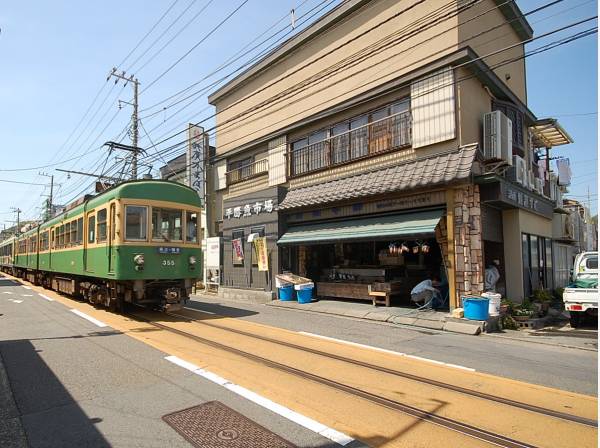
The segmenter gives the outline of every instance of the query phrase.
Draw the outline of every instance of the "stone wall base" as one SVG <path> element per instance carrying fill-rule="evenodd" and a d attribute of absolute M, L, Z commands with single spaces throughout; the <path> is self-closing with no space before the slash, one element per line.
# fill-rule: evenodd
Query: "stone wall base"
<path fill-rule="evenodd" d="M 244 289 L 221 287 L 219 287 L 218 293 L 218 297 L 227 300 L 244 302 L 249 303 L 264 304 L 272 301 L 275 297 L 274 293 L 270 291 L 260 291 Z"/>

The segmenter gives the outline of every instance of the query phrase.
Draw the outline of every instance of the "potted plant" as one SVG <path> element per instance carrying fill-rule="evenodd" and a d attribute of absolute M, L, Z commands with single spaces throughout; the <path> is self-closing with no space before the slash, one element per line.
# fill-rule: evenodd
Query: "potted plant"
<path fill-rule="evenodd" d="M 528 299 L 524 299 L 520 305 L 514 307 L 513 312 L 513 318 L 517 321 L 526 321 L 532 318 L 534 314 L 533 307 L 531 303 Z"/>
<path fill-rule="evenodd" d="M 552 295 L 550 291 L 545 289 L 537 289 L 533 291 L 532 298 L 533 302 L 539 304 L 539 308 L 541 313 L 545 315 L 549 309 L 550 303 L 552 300 Z"/>

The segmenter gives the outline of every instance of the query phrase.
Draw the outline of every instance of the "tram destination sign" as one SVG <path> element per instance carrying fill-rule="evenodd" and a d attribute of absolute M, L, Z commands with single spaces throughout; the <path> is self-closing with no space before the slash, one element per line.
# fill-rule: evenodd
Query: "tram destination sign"
<path fill-rule="evenodd" d="M 179 247 L 169 247 L 159 246 L 158 248 L 157 246 L 157 251 L 159 254 L 170 255 L 177 255 L 181 253 L 181 248 Z"/>

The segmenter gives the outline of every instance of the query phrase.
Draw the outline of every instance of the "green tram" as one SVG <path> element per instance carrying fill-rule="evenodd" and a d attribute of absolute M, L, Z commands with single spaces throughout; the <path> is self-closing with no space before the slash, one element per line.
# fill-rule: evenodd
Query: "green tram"
<path fill-rule="evenodd" d="M 0 243 L 0 266 L 3 271 L 45 287 L 115 309 L 121 309 L 125 303 L 138 304 L 165 310 L 181 308 L 191 293 L 192 284 L 201 276 L 201 240 L 200 229 L 201 203 L 197 192 L 182 184 L 159 180 L 137 180 L 122 183 L 95 196 L 87 196 L 71 205 L 65 212 L 18 236 Z"/>

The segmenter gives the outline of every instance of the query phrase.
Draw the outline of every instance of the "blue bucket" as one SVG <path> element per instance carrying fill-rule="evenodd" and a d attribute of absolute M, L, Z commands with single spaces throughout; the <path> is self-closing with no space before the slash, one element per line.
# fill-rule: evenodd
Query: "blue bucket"
<path fill-rule="evenodd" d="M 489 317 L 489 298 L 471 297 L 463 297 L 464 318 L 472 320 L 486 321 Z"/>
<path fill-rule="evenodd" d="M 294 289 L 293 285 L 288 285 L 290 286 L 285 286 L 278 288 L 279 296 L 279 300 L 284 301 L 293 301 L 294 299 Z"/>
<path fill-rule="evenodd" d="M 303 304 L 309 303 L 312 301 L 313 293 L 313 289 L 315 289 L 311 287 L 311 288 L 300 289 L 296 292 L 298 300 L 298 303 Z"/>

